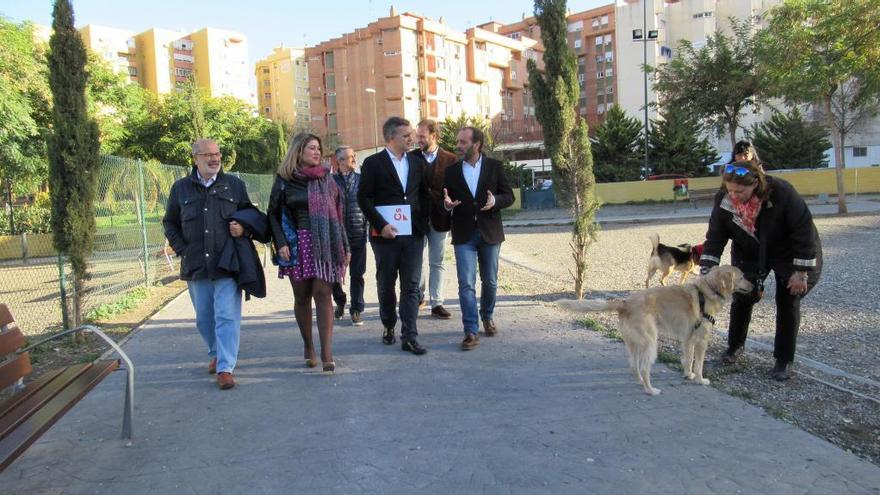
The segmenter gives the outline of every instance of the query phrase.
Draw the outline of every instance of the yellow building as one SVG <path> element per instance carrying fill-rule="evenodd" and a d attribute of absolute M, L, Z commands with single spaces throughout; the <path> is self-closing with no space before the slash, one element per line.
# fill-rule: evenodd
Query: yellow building
<path fill-rule="evenodd" d="M 90 24 L 78 30 L 86 48 L 101 57 L 109 63 L 115 72 L 127 74 L 132 81 L 139 81 L 139 75 L 135 37 L 132 31 Z"/>
<path fill-rule="evenodd" d="M 281 46 L 273 49 L 272 54 L 256 63 L 255 72 L 257 87 L 258 108 L 262 116 L 268 119 L 276 121 L 286 121 L 298 129 L 305 129 L 309 127 L 309 86 L 308 69 L 304 54 L 304 49 Z"/>
<path fill-rule="evenodd" d="M 250 103 L 255 103 L 248 83 L 250 72 L 248 57 L 247 39 L 243 34 L 214 28 L 206 28 L 189 34 L 186 39 L 191 40 L 191 56 L 193 60 L 195 80 L 198 86 L 206 90 L 211 97 L 232 96 Z M 179 55 L 175 52 L 174 62 L 179 62 Z"/>
<path fill-rule="evenodd" d="M 173 62 L 174 42 L 184 37 L 186 33 L 154 28 L 135 35 L 137 50 L 137 62 L 139 73 L 139 84 L 152 93 L 157 95 L 170 92 L 174 87 Z"/>
<path fill-rule="evenodd" d="M 192 33 L 153 28 L 138 34 L 123 30 L 93 25 L 88 25 L 79 30 L 87 48 L 109 62 L 117 72 L 128 73 L 131 79 L 152 93 L 158 95 L 173 91 L 177 85 L 191 79 L 211 97 L 232 96 L 250 103 L 255 102 L 248 83 L 250 72 L 248 65 L 247 40 L 243 34 L 214 28 L 205 28 Z"/>

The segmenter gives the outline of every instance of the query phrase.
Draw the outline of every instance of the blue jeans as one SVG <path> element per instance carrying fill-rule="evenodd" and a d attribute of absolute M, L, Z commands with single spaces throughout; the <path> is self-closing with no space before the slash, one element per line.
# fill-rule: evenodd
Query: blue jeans
<path fill-rule="evenodd" d="M 429 276 L 426 277 L 426 270 L 423 267 L 419 290 L 420 300 L 426 299 L 426 278 L 428 279 L 428 297 L 430 308 L 443 305 L 443 294 L 444 260 L 447 236 L 448 232 L 439 232 L 434 229 L 433 226 L 429 226 L 429 233 L 427 237 L 428 253 Z"/>
<path fill-rule="evenodd" d="M 239 348 L 242 292 L 237 287 L 236 281 L 232 278 L 222 278 L 217 280 L 203 279 L 188 281 L 189 294 L 196 314 L 196 326 L 209 350 L 209 356 L 217 358 L 217 372 L 232 372 L 235 367 Z"/>
<path fill-rule="evenodd" d="M 465 333 L 477 334 L 479 330 L 479 319 L 486 320 L 492 320 L 496 299 L 498 264 L 501 244 L 487 244 L 476 229 L 471 239 L 465 243 L 454 245 L 457 268 L 459 301 L 462 315 L 462 322 Z M 477 267 L 478 263 L 480 278 L 482 286 L 480 299 L 479 318 L 478 313 L 475 287 Z"/>

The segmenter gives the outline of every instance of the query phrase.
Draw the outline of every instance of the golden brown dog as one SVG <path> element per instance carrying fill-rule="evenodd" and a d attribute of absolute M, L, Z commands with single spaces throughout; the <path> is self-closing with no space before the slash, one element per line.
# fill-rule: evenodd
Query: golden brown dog
<path fill-rule="evenodd" d="M 690 274 L 696 274 L 700 256 L 702 252 L 702 245 L 681 244 L 677 246 L 671 246 L 660 243 L 658 234 L 653 234 L 649 237 L 652 243 L 652 250 L 649 260 L 645 282 L 645 287 L 648 288 L 650 280 L 656 272 L 660 273 L 659 283 L 665 287 L 667 279 L 673 270 L 681 273 L 679 284 L 683 284 Z"/>
<path fill-rule="evenodd" d="M 682 353 L 681 359 L 684 377 L 706 386 L 710 382 L 702 376 L 703 364 L 715 316 L 721 311 L 725 302 L 736 292 L 750 292 L 753 285 L 745 279 L 741 270 L 732 266 L 721 266 L 713 269 L 707 274 L 681 286 L 656 287 L 637 292 L 625 299 L 593 300 L 560 300 L 557 304 L 567 309 L 578 312 L 595 312 L 616 311 L 619 317 L 619 330 L 628 350 L 630 367 L 636 379 L 648 394 L 655 395 L 660 393 L 659 389 L 652 387 L 650 380 L 651 365 L 656 361 L 658 334 L 673 337 L 681 343 Z"/>

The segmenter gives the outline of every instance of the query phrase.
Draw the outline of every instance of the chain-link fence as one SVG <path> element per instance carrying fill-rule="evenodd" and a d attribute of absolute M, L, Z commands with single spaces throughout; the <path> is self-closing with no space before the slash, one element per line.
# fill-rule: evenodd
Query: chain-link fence
<path fill-rule="evenodd" d="M 136 287 L 152 285 L 161 280 L 175 277 L 178 272 L 178 260 L 166 245 L 161 220 L 164 215 L 167 196 L 174 181 L 189 174 L 190 168 L 103 155 L 95 204 L 96 229 L 94 249 L 90 262 L 91 279 L 85 283 L 84 315 L 103 304 L 116 301 L 126 292 Z M 47 193 L 36 193 L 30 205 L 14 208 L 7 206 L 0 219 L 0 272 L 0 301 L 9 304 L 25 333 L 36 333 L 62 324 L 62 283 L 67 295 L 69 310 L 73 287 L 70 266 L 59 257 L 53 246 L 52 235 L 48 230 L 49 206 Z M 265 211 L 274 176 L 234 173 L 246 183 L 251 200 Z M 34 219 L 32 223 L 46 222 L 46 228 L 37 228 L 23 222 L 25 218 Z M 10 213 L 15 221 L 10 222 Z"/>

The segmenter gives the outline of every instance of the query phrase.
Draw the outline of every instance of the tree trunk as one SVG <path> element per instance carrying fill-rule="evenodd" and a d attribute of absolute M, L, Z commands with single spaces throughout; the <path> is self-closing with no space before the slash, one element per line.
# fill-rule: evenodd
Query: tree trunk
<path fill-rule="evenodd" d="M 73 281 L 74 291 L 72 300 L 73 304 L 73 312 L 74 328 L 81 326 L 83 323 L 83 313 L 84 283 L 85 282 L 75 274 L 73 276 Z M 71 339 L 74 344 L 81 344 L 85 342 L 85 334 L 78 332 L 71 335 Z"/>
<path fill-rule="evenodd" d="M 832 143 L 835 150 L 835 171 L 837 186 L 838 208 L 838 213 L 843 214 L 847 213 L 844 179 L 845 156 L 844 149 L 844 140 L 843 129 L 839 128 L 837 120 L 834 117 L 831 107 L 831 95 L 824 97 L 823 105 L 825 110 L 828 125 L 832 132 Z"/>
<path fill-rule="evenodd" d="M 730 137 L 731 147 L 731 160 L 733 160 L 735 147 L 737 141 L 736 136 L 736 130 L 738 126 L 738 121 L 732 121 L 728 123 L 728 129 Z"/>

